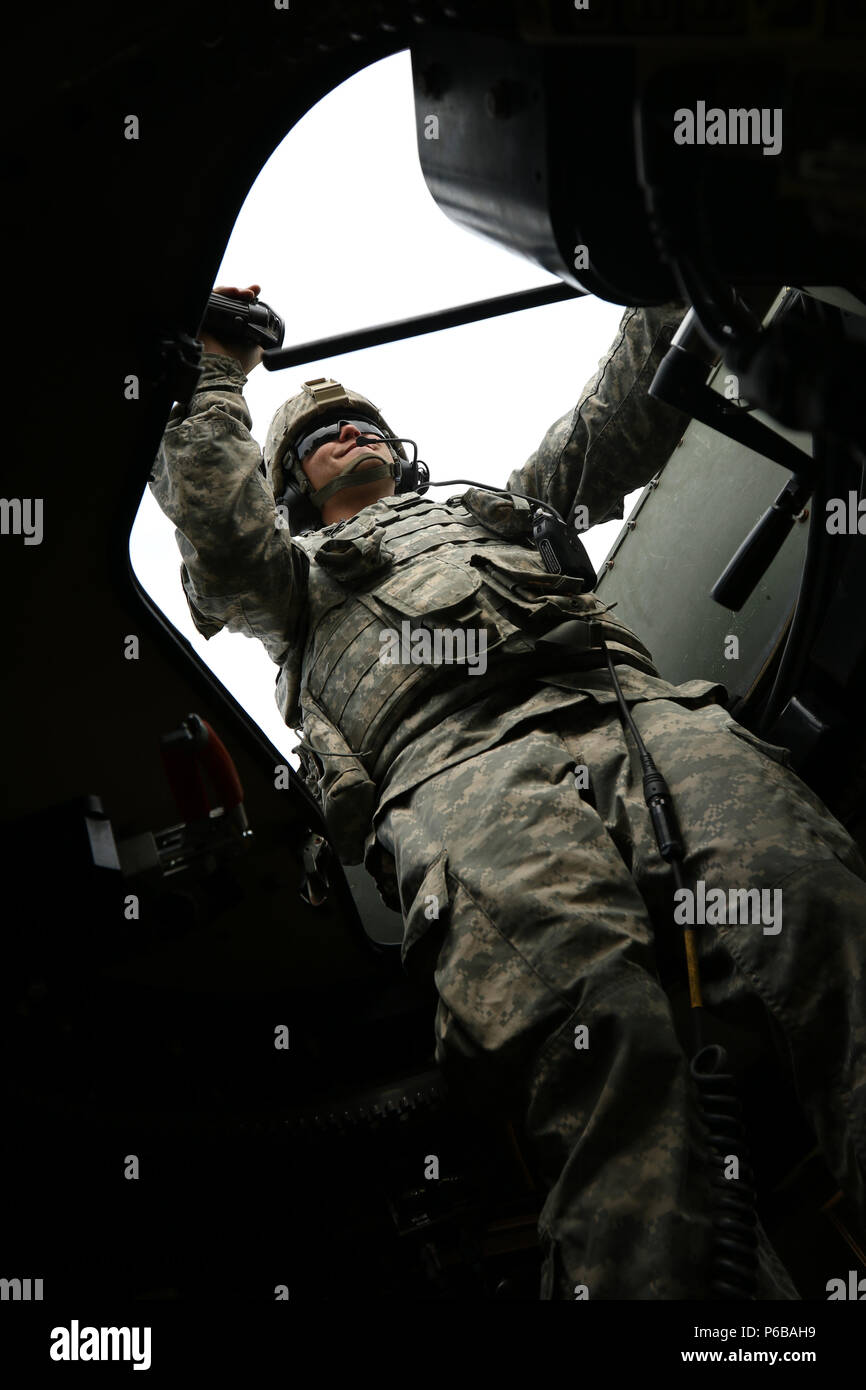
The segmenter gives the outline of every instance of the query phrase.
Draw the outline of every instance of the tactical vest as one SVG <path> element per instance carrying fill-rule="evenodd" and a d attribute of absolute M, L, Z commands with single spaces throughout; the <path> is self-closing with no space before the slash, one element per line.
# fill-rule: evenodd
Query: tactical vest
<path fill-rule="evenodd" d="M 517 674 L 605 666 L 602 639 L 618 664 L 624 662 L 657 677 L 649 652 L 627 628 L 613 619 L 595 595 L 584 592 L 584 581 L 547 572 L 531 541 L 531 510 L 523 497 L 473 489 L 444 503 L 412 493 L 380 499 L 349 520 L 291 539 L 309 557 L 308 621 L 299 672 L 300 646 L 282 669 L 279 700 L 287 723 L 304 729 L 299 752 L 305 779 L 320 803 L 332 844 L 343 862 L 359 862 L 378 796 L 377 786 L 395 756 L 405 745 L 455 710 L 482 698 L 486 692 Z M 453 634 L 439 649 L 460 650 L 454 634 L 474 632 L 477 646 L 486 641 L 486 671 L 473 674 L 466 659 L 440 663 L 408 660 L 404 642 L 402 661 L 384 660 L 386 634 L 404 634 L 409 631 Z M 546 647 L 544 636 L 571 618 L 578 638 L 567 647 Z"/>

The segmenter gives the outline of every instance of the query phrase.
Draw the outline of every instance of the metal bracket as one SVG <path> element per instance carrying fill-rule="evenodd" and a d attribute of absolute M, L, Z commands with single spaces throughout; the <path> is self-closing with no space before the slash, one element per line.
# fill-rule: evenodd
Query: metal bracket
<path fill-rule="evenodd" d="M 303 848 L 302 855 L 305 873 L 299 890 L 301 898 L 313 907 L 318 907 L 326 901 L 330 888 L 328 873 L 329 864 L 333 858 L 333 852 L 329 843 L 320 835 L 314 832 L 310 835 Z"/>

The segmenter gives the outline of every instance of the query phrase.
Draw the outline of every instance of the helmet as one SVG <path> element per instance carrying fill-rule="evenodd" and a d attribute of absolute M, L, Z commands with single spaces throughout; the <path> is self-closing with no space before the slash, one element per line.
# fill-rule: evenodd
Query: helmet
<path fill-rule="evenodd" d="M 266 476 L 272 488 L 276 502 L 286 504 L 289 511 L 289 530 L 296 534 L 303 529 L 317 529 L 323 525 L 321 515 L 309 495 L 314 491 L 294 451 L 295 443 L 314 429 L 349 415 L 370 419 L 385 435 L 393 437 L 393 432 L 375 405 L 361 394 L 347 389 L 333 379 L 319 378 L 304 383 L 302 391 L 284 402 L 276 412 L 270 424 L 263 451 Z M 406 471 L 398 468 L 395 480 L 395 492 L 411 490 Z M 407 456 L 401 444 L 397 441 L 388 445 L 396 461 L 398 457 L 408 464 Z"/>

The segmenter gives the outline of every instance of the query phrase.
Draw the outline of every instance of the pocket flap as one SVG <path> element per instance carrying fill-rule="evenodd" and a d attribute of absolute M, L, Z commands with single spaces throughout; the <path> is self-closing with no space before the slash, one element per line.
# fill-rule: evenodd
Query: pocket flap
<path fill-rule="evenodd" d="M 389 568 L 393 563 L 393 556 L 387 545 L 383 544 L 384 530 L 377 527 L 371 534 L 357 538 L 334 536 L 325 541 L 317 550 L 315 556 L 316 562 L 331 573 L 340 582 L 362 580 Z"/>
<path fill-rule="evenodd" d="M 470 488 L 462 496 L 462 502 L 466 509 L 489 530 L 507 540 L 519 540 L 531 533 L 532 517 L 529 501 L 518 494 L 492 492 L 481 488 Z"/>
<path fill-rule="evenodd" d="M 401 951 L 401 958 L 405 965 L 408 951 L 413 951 L 413 965 L 416 964 L 415 949 L 421 940 L 433 931 L 434 935 L 429 938 L 427 949 L 433 954 L 429 966 L 433 965 L 450 918 L 450 902 L 446 875 L 448 859 L 447 851 L 443 848 L 428 867 L 412 903 L 404 913 L 405 930 Z"/>
<path fill-rule="evenodd" d="M 341 862 L 353 865 L 362 861 L 364 844 L 378 799 L 375 785 L 369 777 L 363 765 L 350 748 L 340 733 L 311 698 L 307 689 L 300 696 L 305 744 L 301 744 L 303 763 L 308 772 L 308 785 L 312 782 L 313 770 L 321 772 L 316 787 L 329 836 Z"/>
<path fill-rule="evenodd" d="M 485 576 L 497 586 L 526 599 L 537 599 L 551 594 L 581 597 L 585 594 L 586 586 L 583 580 L 567 575 L 549 573 L 535 549 L 523 551 L 514 546 L 502 547 L 490 546 L 473 556 L 472 564 L 485 572 Z"/>
<path fill-rule="evenodd" d="M 787 768 L 792 768 L 791 755 L 790 750 L 784 746 L 772 744 L 761 738 L 729 716 L 727 723 L 728 731 L 752 746 L 760 753 Z"/>
<path fill-rule="evenodd" d="M 467 567 L 456 565 L 438 555 L 416 559 L 412 566 L 399 567 L 397 571 L 375 585 L 370 592 L 374 597 L 409 617 L 423 617 L 456 608 L 476 593 L 482 584 L 480 575 Z"/>

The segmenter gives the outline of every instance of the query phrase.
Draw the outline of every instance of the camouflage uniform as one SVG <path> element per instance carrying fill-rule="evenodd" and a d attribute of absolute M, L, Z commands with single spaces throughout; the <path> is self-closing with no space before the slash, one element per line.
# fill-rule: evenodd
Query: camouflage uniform
<path fill-rule="evenodd" d="M 473 489 L 444 503 L 411 494 L 384 498 L 345 521 L 299 537 L 278 528 L 241 392 L 246 377 L 234 361 L 207 354 L 197 396 L 171 417 L 152 478 L 153 492 L 178 529 L 184 587 L 197 628 L 207 637 L 224 627 L 259 637 L 280 669 L 276 699 L 289 726 L 303 726 L 302 762 L 343 862 L 365 861 L 387 903 L 403 912 L 405 968 L 436 975 L 436 1058 L 454 1086 L 513 1115 L 547 1196 L 539 1226 L 545 1253 L 542 1298 L 571 1298 L 578 1283 L 594 1298 L 704 1298 L 710 1218 L 687 1063 L 665 989 L 679 967 L 667 869 L 661 864 L 598 639 L 608 643 L 633 715 L 673 793 L 684 832 L 687 882 L 783 891 L 783 926 L 778 935 L 747 924 L 699 928 L 706 1004 L 724 1020 L 748 1021 L 767 1056 L 789 1070 L 833 1172 L 862 1208 L 866 1141 L 862 967 L 866 868 L 843 828 L 785 766 L 785 753 L 759 742 L 725 714 L 722 687 L 700 680 L 675 687 L 660 679 L 644 646 L 575 580 L 549 575 L 527 542 L 528 508 L 519 498 Z M 617 338 L 574 410 L 557 422 L 507 488 L 549 501 L 565 515 L 585 504 L 593 524 L 622 514 L 622 496 L 657 472 L 684 429 L 686 418 L 646 396 L 646 388 L 681 316 L 680 307 L 625 312 Z M 381 632 L 405 623 L 488 635 L 487 670 L 381 661 Z M 798 1297 L 761 1232 L 761 1297 Z M 569 619 L 578 636 L 571 649 L 545 645 L 546 634 Z M 590 786 L 578 789 L 573 772 L 582 763 Z M 575 1047 L 577 1026 L 586 1025 L 588 1046 Z"/>

